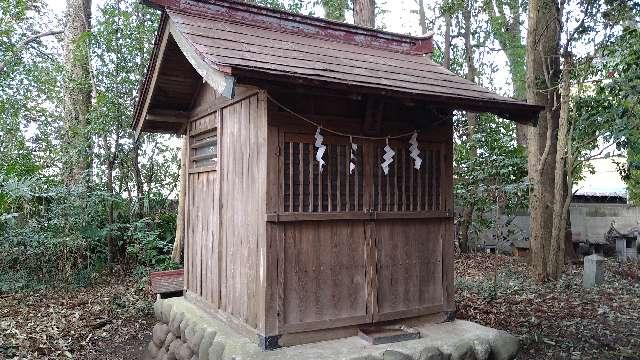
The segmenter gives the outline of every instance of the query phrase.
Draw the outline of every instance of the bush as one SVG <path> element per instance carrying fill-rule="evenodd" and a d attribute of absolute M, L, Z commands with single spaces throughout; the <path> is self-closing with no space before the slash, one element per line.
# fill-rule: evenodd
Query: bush
<path fill-rule="evenodd" d="M 141 219 L 135 216 L 135 201 L 119 196 L 113 197 L 100 190 L 87 190 L 83 188 L 66 188 L 60 185 L 49 184 L 47 179 L 31 178 L 21 180 L 5 179 L 0 186 L 0 208 L 6 213 L 0 213 L 0 268 L 3 275 L 0 279 L 0 291 L 25 289 L 29 283 L 36 287 L 54 283 L 59 283 L 82 287 L 89 285 L 102 270 L 117 265 L 126 269 L 145 268 L 150 270 L 176 268 L 170 257 L 175 233 L 175 216 L 170 203 L 155 193 L 146 199 L 148 215 Z M 114 204 L 114 223 L 108 224 L 107 205 Z M 117 245 L 118 255 L 110 254 L 109 240 Z"/>

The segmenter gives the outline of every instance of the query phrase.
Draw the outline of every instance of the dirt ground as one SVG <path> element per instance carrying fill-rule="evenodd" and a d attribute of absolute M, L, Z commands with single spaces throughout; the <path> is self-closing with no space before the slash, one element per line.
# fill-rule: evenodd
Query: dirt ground
<path fill-rule="evenodd" d="M 462 256 L 456 260 L 456 299 L 458 307 L 458 318 L 466 319 L 491 327 L 505 330 L 520 337 L 522 347 L 518 359 L 640 359 L 640 265 L 636 263 L 619 264 L 613 258 L 605 261 L 605 284 L 595 289 L 583 289 L 582 284 L 582 265 L 569 265 L 559 281 L 542 285 L 536 284 L 530 280 L 527 266 L 524 259 L 486 254 Z"/>
<path fill-rule="evenodd" d="M 0 359 L 121 359 L 126 360 L 141 359 L 143 345 L 149 341 L 153 321 L 152 300 L 139 282 L 126 276 L 119 275 L 104 278 L 98 283 L 83 289 L 74 288 L 41 290 L 36 292 L 0 295 Z"/>
<path fill-rule="evenodd" d="M 521 338 L 522 350 L 518 359 L 640 359 L 640 267 L 637 263 L 621 265 L 611 260 L 606 261 L 606 285 L 594 290 L 584 290 L 581 285 L 581 266 L 571 265 L 559 282 L 541 285 L 530 282 L 526 265 L 522 259 L 492 255 L 464 255 L 456 260 L 456 275 L 458 318 L 467 319 L 488 326 L 509 331 Z M 132 277 L 119 275 L 106 277 L 90 287 L 82 289 L 50 289 L 27 293 L 0 294 L 0 359 L 140 359 L 143 347 L 149 341 L 150 331 L 154 322 L 152 316 L 152 299 L 145 291 L 144 284 Z"/>

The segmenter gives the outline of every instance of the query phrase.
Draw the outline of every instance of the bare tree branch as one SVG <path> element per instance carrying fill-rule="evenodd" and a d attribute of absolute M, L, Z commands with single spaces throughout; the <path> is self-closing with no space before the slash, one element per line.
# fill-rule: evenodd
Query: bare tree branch
<path fill-rule="evenodd" d="M 27 46 L 35 41 L 45 37 L 56 35 L 63 33 L 63 30 L 51 30 L 37 34 L 36 34 L 27 38 L 17 45 L 16 49 L 13 53 L 14 56 L 18 54 L 21 51 Z M 0 72 L 4 71 L 6 67 L 6 61 L 4 62 L 0 62 Z"/>

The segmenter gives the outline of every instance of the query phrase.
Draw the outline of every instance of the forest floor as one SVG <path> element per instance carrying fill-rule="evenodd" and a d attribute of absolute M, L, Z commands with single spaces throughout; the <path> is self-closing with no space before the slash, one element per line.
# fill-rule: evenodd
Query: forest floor
<path fill-rule="evenodd" d="M 620 264 L 611 258 L 605 261 L 605 284 L 595 289 L 583 289 L 582 284 L 582 264 L 567 266 L 561 279 L 556 282 L 541 285 L 532 281 L 527 265 L 523 259 L 489 254 L 464 255 L 456 260 L 456 300 L 458 307 L 458 317 L 512 333 L 521 338 L 521 352 L 517 359 L 640 359 L 640 263 Z"/>
<path fill-rule="evenodd" d="M 586 290 L 582 288 L 582 267 L 572 264 L 558 282 L 542 285 L 532 282 L 523 259 L 495 255 L 479 254 L 459 257 L 456 261 L 456 276 L 458 317 L 496 328 L 506 330 L 520 337 L 522 346 L 518 359 L 640 359 L 640 264 L 621 265 L 612 260 L 606 262 L 606 284 L 596 289 Z M 153 324 L 152 299 L 145 290 L 145 285 L 133 277 L 108 275 L 87 288 L 51 288 L 28 292 L 0 293 L 0 359 L 99 359 L 128 360 L 139 359 L 144 345 L 148 342 Z M 497 280 L 494 287 L 494 273 Z"/>

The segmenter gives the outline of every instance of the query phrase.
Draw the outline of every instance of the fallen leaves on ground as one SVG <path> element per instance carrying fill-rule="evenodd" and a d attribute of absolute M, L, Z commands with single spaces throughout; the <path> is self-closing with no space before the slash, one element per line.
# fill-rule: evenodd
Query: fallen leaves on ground
<path fill-rule="evenodd" d="M 105 277 L 98 283 L 86 288 L 45 289 L 32 292 L 0 295 L 0 359 L 139 359 L 142 353 L 141 348 L 153 325 L 151 300 L 133 277 L 116 275 Z"/>
<path fill-rule="evenodd" d="M 521 338 L 522 350 L 518 359 L 640 359 L 640 267 L 638 263 L 620 264 L 609 258 L 605 263 L 605 284 L 595 289 L 583 289 L 582 284 L 582 266 L 570 264 L 559 281 L 540 285 L 532 281 L 526 263 L 520 258 L 482 254 L 460 256 L 456 260 L 456 276 L 458 317 L 510 332 Z M 100 282 L 87 288 L 46 289 L 33 292 L 0 295 L 0 359 L 139 359 L 143 346 L 148 340 L 153 323 L 150 297 L 133 277 L 117 275 L 104 277 Z"/>
<path fill-rule="evenodd" d="M 605 260 L 605 283 L 594 289 L 584 289 L 582 285 L 582 265 L 568 265 L 559 281 L 539 284 L 532 281 L 527 264 L 522 258 L 488 254 L 469 254 L 456 258 L 456 300 L 458 307 L 458 317 L 479 323 L 483 325 L 508 331 L 520 337 L 522 346 L 518 359 L 640 359 L 640 264 L 631 262 L 621 264 L 612 259 Z"/>

